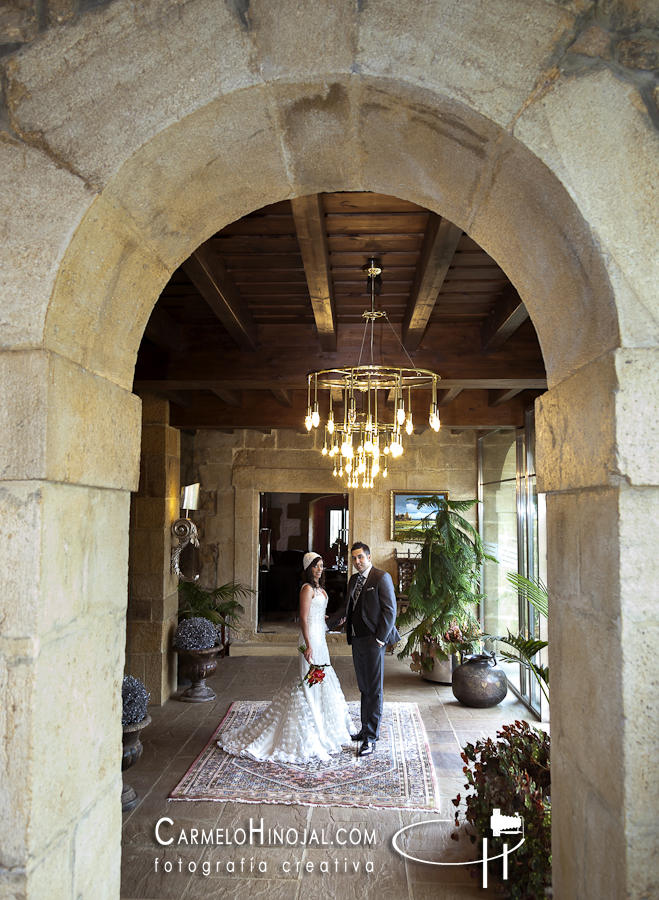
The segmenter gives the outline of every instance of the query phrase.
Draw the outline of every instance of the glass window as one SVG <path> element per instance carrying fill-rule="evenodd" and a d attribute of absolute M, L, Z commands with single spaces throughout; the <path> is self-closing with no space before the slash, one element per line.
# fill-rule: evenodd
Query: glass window
<path fill-rule="evenodd" d="M 329 516 L 328 539 L 328 546 L 332 547 L 336 541 L 340 539 L 347 543 L 348 521 L 348 509 L 329 509 Z"/>
<path fill-rule="evenodd" d="M 487 551 L 498 560 L 498 564 L 486 562 L 483 568 L 482 591 L 486 596 L 481 612 L 483 629 L 486 633 L 504 635 L 508 631 L 530 637 L 546 639 L 546 623 L 532 606 L 526 603 L 506 579 L 509 572 L 517 572 L 529 578 L 546 580 L 546 552 L 544 524 L 544 496 L 538 497 L 535 470 L 535 429 L 534 410 L 526 412 L 525 427 L 515 432 L 496 433 L 479 439 L 479 528 Z M 505 664 L 509 682 L 524 701 L 537 713 L 541 713 L 541 693 L 534 678 L 529 678 L 521 664 Z"/>

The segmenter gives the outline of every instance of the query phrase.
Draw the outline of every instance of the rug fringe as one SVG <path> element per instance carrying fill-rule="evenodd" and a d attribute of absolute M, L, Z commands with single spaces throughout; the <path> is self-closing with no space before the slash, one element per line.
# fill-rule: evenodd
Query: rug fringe
<path fill-rule="evenodd" d="M 425 807 L 381 806 L 371 804 L 323 803 L 311 803 L 298 800 L 277 800 L 230 798 L 196 797 L 176 797 L 168 796 L 167 801 L 194 802 L 234 803 L 256 805 L 275 805 L 302 806 L 314 808 L 370 809 L 380 811 L 395 810 L 426 813 L 437 815 L 441 815 L 441 809 Z"/>

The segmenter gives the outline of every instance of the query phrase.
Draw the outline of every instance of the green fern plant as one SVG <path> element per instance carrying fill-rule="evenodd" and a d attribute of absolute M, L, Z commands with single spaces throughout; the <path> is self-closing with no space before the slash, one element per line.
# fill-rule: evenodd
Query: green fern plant
<path fill-rule="evenodd" d="M 508 629 L 507 636 L 498 636 L 484 635 L 484 637 L 497 641 L 513 648 L 516 652 L 499 651 L 499 655 L 504 659 L 511 662 L 520 663 L 534 676 L 546 700 L 549 701 L 548 689 L 549 685 L 549 671 L 548 666 L 542 666 L 536 660 L 537 654 L 547 646 L 549 642 L 512 634 Z M 509 572 L 506 577 L 508 581 L 523 597 L 526 602 L 530 602 L 542 616 L 548 618 L 548 591 L 542 580 L 535 581 L 527 578 L 518 573 Z"/>
<path fill-rule="evenodd" d="M 236 598 L 245 598 L 255 592 L 246 585 L 234 582 L 226 583 L 212 590 L 205 589 L 197 582 L 181 582 L 178 587 L 180 598 L 180 604 L 178 613 L 179 621 L 190 618 L 199 617 L 206 618 L 215 625 L 224 626 L 232 626 L 238 623 L 240 614 L 244 612 L 244 608 Z"/>
<path fill-rule="evenodd" d="M 486 558 L 496 563 L 494 558 L 485 554 L 480 535 L 461 514 L 472 508 L 477 500 L 450 501 L 437 495 L 418 498 L 418 509 L 428 509 L 428 515 L 420 521 L 418 527 L 406 531 L 404 540 L 422 544 L 421 558 L 408 592 L 409 603 L 406 611 L 397 618 L 397 627 L 403 632 L 408 628 L 406 644 L 398 655 L 401 659 L 412 656 L 413 666 L 431 670 L 434 657 L 447 660 L 452 653 L 473 651 L 480 641 L 480 626 L 474 609 L 484 596 L 478 592 L 481 565 Z M 462 638 L 460 642 L 451 641 L 451 635 L 459 632 Z"/>

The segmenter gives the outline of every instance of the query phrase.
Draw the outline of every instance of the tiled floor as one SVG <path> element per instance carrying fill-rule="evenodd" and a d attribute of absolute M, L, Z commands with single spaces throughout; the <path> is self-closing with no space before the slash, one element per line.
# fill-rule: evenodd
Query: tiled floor
<path fill-rule="evenodd" d="M 402 826 L 431 818 L 431 814 L 339 808 L 199 802 L 168 802 L 166 798 L 205 745 L 234 699 L 269 699 L 283 682 L 298 672 L 298 659 L 237 657 L 219 660 L 217 674 L 207 681 L 217 693 L 217 701 L 192 705 L 172 699 L 163 707 L 148 710 L 154 723 L 142 733 L 144 755 L 138 766 L 126 773 L 126 780 L 139 792 L 140 804 L 123 818 L 122 898 L 133 900 L 214 900 L 218 898 L 262 898 L 266 900 L 300 900 L 310 894 L 317 900 L 335 898 L 393 900 L 463 900 L 501 895 L 482 888 L 478 873 L 474 880 L 467 866 L 433 866 L 404 859 L 391 846 L 392 835 Z M 494 736 L 500 725 L 522 718 L 535 724 L 526 709 L 510 696 L 494 710 L 467 709 L 455 701 L 449 687 L 433 684 L 411 673 L 408 664 L 387 655 L 385 678 L 385 699 L 418 702 L 426 728 L 439 784 L 443 819 L 452 820 L 454 808 L 449 800 L 464 790 L 460 747 L 485 735 Z M 193 828 L 237 828 L 263 817 L 265 826 L 305 828 L 335 833 L 342 823 L 377 831 L 374 847 L 347 847 L 338 852 L 325 848 L 227 848 L 157 844 L 154 833 L 157 820 L 164 815 L 174 820 L 174 834 Z M 472 849 L 464 837 L 459 842 L 451 841 L 452 823 L 416 828 L 406 836 L 409 852 L 453 862 L 468 858 Z M 332 660 L 348 700 L 360 698 L 350 657 Z M 227 873 L 227 861 L 233 861 L 235 872 Z M 169 860 L 173 864 L 168 874 L 163 869 Z"/>

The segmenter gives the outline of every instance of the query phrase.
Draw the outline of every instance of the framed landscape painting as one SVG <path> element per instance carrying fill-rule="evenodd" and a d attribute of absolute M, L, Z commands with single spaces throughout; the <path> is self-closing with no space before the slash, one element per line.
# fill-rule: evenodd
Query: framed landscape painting
<path fill-rule="evenodd" d="M 435 495 L 448 499 L 449 492 L 445 490 L 435 491 L 431 490 L 414 492 L 398 490 L 392 490 L 390 506 L 391 511 L 390 528 L 390 540 L 406 540 L 406 533 L 417 526 L 421 520 L 427 516 L 430 510 L 426 508 L 419 510 L 416 505 L 419 498 Z"/>

